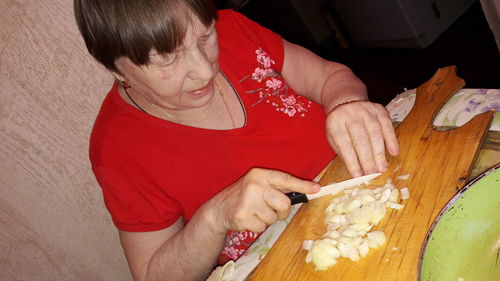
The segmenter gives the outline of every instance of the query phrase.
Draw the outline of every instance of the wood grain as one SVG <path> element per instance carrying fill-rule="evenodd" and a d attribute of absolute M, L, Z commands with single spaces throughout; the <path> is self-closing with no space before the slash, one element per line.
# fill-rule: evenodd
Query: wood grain
<path fill-rule="evenodd" d="M 401 148 L 399 157 L 391 157 L 388 171 L 374 181 L 374 186 L 384 184 L 388 177 L 394 179 L 393 183 L 398 187 L 408 186 L 412 197 L 404 202 L 406 207 L 399 211 L 389 211 L 385 218 L 376 228 L 384 231 L 388 239 L 385 247 L 372 251 L 358 263 L 342 258 L 336 265 L 325 271 L 315 271 L 313 264 L 305 264 L 306 251 L 300 249 L 304 239 L 318 239 L 326 230 L 323 222 L 324 210 L 332 198 L 322 198 L 309 202 L 302 207 L 269 253 L 251 276 L 250 280 L 379 280 L 416 280 L 419 256 L 422 245 L 429 227 L 441 209 L 465 182 L 470 171 L 480 145 L 493 116 L 493 111 L 477 116 L 462 127 L 446 131 L 437 131 L 433 129 L 432 122 L 436 114 L 449 97 L 464 86 L 464 81 L 457 77 L 455 67 L 447 67 L 438 70 L 432 78 L 418 88 L 415 106 L 408 116 L 396 129 Z M 349 178 L 347 171 L 340 159 L 335 159 L 320 182 L 324 184 Z M 395 177 L 409 173 L 410 177 L 406 182 Z"/>

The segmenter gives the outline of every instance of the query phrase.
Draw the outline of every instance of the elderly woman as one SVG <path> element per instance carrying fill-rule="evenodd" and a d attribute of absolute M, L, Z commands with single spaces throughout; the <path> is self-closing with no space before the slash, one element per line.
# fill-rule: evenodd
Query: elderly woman
<path fill-rule="evenodd" d="M 292 191 L 314 194 L 320 186 L 311 181 L 335 156 L 335 152 L 343 158 L 352 176 L 386 170 L 385 147 L 393 155 L 398 153 L 398 144 L 387 112 L 383 106 L 369 102 L 364 84 L 344 65 L 324 60 L 299 46 L 292 44 L 234 11 L 216 11 L 210 0 L 75 0 L 75 17 L 90 54 L 113 74 L 116 80 L 103 102 L 91 135 L 90 154 L 93 170 L 103 191 L 105 203 L 119 232 L 121 242 L 134 280 L 194 280 L 206 278 L 216 263 L 238 258 L 249 244 L 270 224 L 287 216 L 290 210 L 290 200 L 283 194 Z"/>

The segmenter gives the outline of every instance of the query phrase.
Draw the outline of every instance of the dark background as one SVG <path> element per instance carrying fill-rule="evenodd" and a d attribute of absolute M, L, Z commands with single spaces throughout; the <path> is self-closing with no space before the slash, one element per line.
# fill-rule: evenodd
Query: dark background
<path fill-rule="evenodd" d="M 334 10 L 330 5 L 325 5 L 318 13 L 318 17 L 324 17 L 325 12 L 334 19 L 337 24 L 336 29 L 332 31 L 332 36 L 320 44 L 315 43 L 305 27 L 301 25 L 296 11 L 284 0 L 258 0 L 240 1 L 221 0 L 215 1 L 219 8 L 232 8 L 242 13 L 251 19 L 280 34 L 289 41 L 306 47 L 324 58 L 342 63 L 348 66 L 364 81 L 367 86 L 371 100 L 386 105 L 393 97 L 407 89 L 415 88 L 429 79 L 439 67 L 456 65 L 458 75 L 465 80 L 467 88 L 500 88 L 500 53 L 478 0 L 436 39 L 429 47 L 417 49 L 389 48 L 362 48 L 355 45 L 350 39 L 349 34 Z"/>

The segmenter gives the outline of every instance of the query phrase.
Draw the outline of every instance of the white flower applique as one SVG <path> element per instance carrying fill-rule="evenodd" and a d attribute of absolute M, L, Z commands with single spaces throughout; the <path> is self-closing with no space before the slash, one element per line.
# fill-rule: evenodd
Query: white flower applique
<path fill-rule="evenodd" d="M 275 63 L 266 51 L 259 47 L 255 52 L 257 56 L 256 59 L 259 65 L 257 66 L 252 74 L 247 76 L 239 81 L 242 82 L 249 78 L 257 82 L 261 87 L 246 92 L 250 94 L 257 93 L 259 94 L 259 100 L 251 106 L 255 106 L 263 101 L 275 107 L 276 111 L 286 114 L 290 117 L 296 116 L 304 117 L 306 113 L 311 106 L 312 102 L 305 98 L 288 92 L 289 86 L 280 74 L 273 69 L 272 67 Z"/>

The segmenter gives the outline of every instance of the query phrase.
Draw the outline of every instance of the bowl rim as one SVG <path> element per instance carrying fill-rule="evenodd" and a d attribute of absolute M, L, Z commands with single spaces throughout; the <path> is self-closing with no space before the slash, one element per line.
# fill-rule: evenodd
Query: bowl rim
<path fill-rule="evenodd" d="M 418 263 L 417 281 L 421 281 L 422 269 L 423 262 L 425 251 L 432 233 L 436 226 L 438 224 L 442 217 L 463 194 L 472 187 L 475 183 L 479 181 L 483 178 L 499 169 L 500 169 L 500 163 L 497 164 L 476 177 L 464 186 L 458 193 L 454 195 L 442 209 L 433 222 L 428 231 L 422 245 L 419 256 Z"/>

